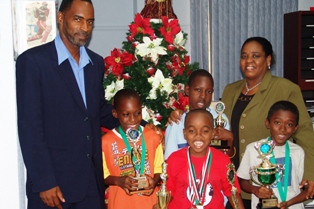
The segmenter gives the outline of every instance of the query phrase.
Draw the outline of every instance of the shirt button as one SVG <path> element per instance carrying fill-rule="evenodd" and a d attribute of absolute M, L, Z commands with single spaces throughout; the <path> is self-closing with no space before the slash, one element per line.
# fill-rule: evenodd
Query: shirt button
<path fill-rule="evenodd" d="M 243 112 L 242 117 L 246 117 L 246 113 L 244 113 Z"/>
<path fill-rule="evenodd" d="M 86 156 L 89 160 L 90 158 L 90 154 L 87 154 Z"/>
<path fill-rule="evenodd" d="M 90 136 L 89 136 L 86 137 L 89 142 L 91 138 Z"/>
<path fill-rule="evenodd" d="M 240 129 L 244 129 L 244 125 L 242 125 L 241 124 Z"/>
<path fill-rule="evenodd" d="M 88 116 L 87 118 L 86 116 L 84 119 L 85 122 L 89 120 Z"/>
<path fill-rule="evenodd" d="M 245 143 L 246 140 L 245 139 L 241 139 L 241 143 Z"/>

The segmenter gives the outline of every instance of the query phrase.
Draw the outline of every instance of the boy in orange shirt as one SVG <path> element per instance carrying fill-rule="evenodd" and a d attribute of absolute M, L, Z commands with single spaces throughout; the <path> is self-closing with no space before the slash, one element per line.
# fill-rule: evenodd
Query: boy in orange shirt
<path fill-rule="evenodd" d="M 140 125 L 142 118 L 142 106 L 139 95 L 134 90 L 128 89 L 121 89 L 114 97 L 112 114 L 120 121 L 120 126 L 110 131 L 102 137 L 103 164 L 104 170 L 104 181 L 106 185 L 109 185 L 108 206 L 109 209 L 120 208 L 152 208 L 157 201 L 156 194 L 156 186 L 160 179 L 160 174 L 162 169 L 163 157 L 163 153 L 162 146 L 160 142 L 160 136 L 153 130 L 145 128 Z M 132 177 L 138 174 L 146 177 L 148 184 L 142 192 L 134 193 L 137 189 L 138 185 L 138 181 Z M 133 133 L 140 135 L 138 137 L 132 138 Z"/>

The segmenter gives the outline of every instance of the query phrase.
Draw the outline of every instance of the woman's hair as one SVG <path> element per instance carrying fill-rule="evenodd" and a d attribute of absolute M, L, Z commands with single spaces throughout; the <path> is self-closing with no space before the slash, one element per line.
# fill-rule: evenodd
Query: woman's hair
<path fill-rule="evenodd" d="M 198 69 L 198 70 L 193 71 L 189 77 L 188 82 L 188 86 L 190 86 L 194 81 L 196 77 L 207 77 L 211 80 L 212 84 L 213 87 L 214 85 L 214 81 L 212 75 L 206 70 L 202 69 Z"/>
<path fill-rule="evenodd" d="M 70 9 L 74 0 L 63 0 L 59 8 L 59 12 L 64 12 Z M 88 2 L 92 4 L 92 1 L 90 0 L 80 0 L 83 1 Z"/>
<path fill-rule="evenodd" d="M 274 54 L 272 47 L 272 45 L 266 38 L 262 37 L 250 37 L 252 38 L 248 38 L 243 44 L 241 48 L 241 52 L 243 48 L 247 43 L 255 41 L 255 42 L 259 43 L 262 47 L 266 57 L 270 55 L 271 57 L 271 65 L 275 63 Z"/>
<path fill-rule="evenodd" d="M 287 111 L 288 111 L 295 115 L 296 119 L 296 125 L 298 125 L 299 119 L 299 113 L 298 109 L 295 104 L 294 104 L 291 102 L 282 100 L 275 103 L 271 106 L 267 116 L 267 120 L 270 121 L 270 119 L 274 113 L 280 110 Z"/>
<path fill-rule="evenodd" d="M 127 99 L 133 98 L 137 100 L 141 103 L 141 100 L 139 95 L 135 90 L 131 89 L 123 89 L 119 90 L 114 96 L 113 101 L 113 108 L 116 109 L 117 109 L 120 104 L 121 104 L 122 100 Z"/>

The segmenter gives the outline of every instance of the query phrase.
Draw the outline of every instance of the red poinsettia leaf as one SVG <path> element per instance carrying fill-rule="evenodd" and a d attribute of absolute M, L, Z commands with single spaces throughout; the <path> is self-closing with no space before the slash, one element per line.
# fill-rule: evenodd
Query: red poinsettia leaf
<path fill-rule="evenodd" d="M 150 36 L 154 34 L 154 30 L 151 28 L 150 23 L 150 19 L 148 18 L 143 18 L 138 12 L 135 17 L 134 22 L 133 24 L 129 25 L 129 27 L 131 34 L 130 38 L 133 38 L 135 35 L 140 34 L 145 34 L 150 35 Z"/>
<path fill-rule="evenodd" d="M 163 27 L 160 28 L 160 32 L 164 37 L 165 41 L 170 44 L 173 44 L 173 42 L 175 35 L 181 31 L 181 30 L 178 24 L 178 20 L 177 19 L 169 21 L 169 19 L 167 17 L 163 16 L 162 19 Z"/>

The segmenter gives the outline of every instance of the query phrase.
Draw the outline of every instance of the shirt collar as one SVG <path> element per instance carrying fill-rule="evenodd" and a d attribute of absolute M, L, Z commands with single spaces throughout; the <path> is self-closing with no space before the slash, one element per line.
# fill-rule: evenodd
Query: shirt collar
<path fill-rule="evenodd" d="M 58 65 L 59 65 L 67 59 L 68 59 L 72 56 L 64 44 L 59 34 L 57 34 L 55 40 L 55 44 L 57 52 L 58 60 Z M 92 65 L 93 63 L 86 51 L 85 47 L 83 46 L 81 46 L 80 49 L 80 65 L 85 66 L 86 66 L 90 61 Z"/>

